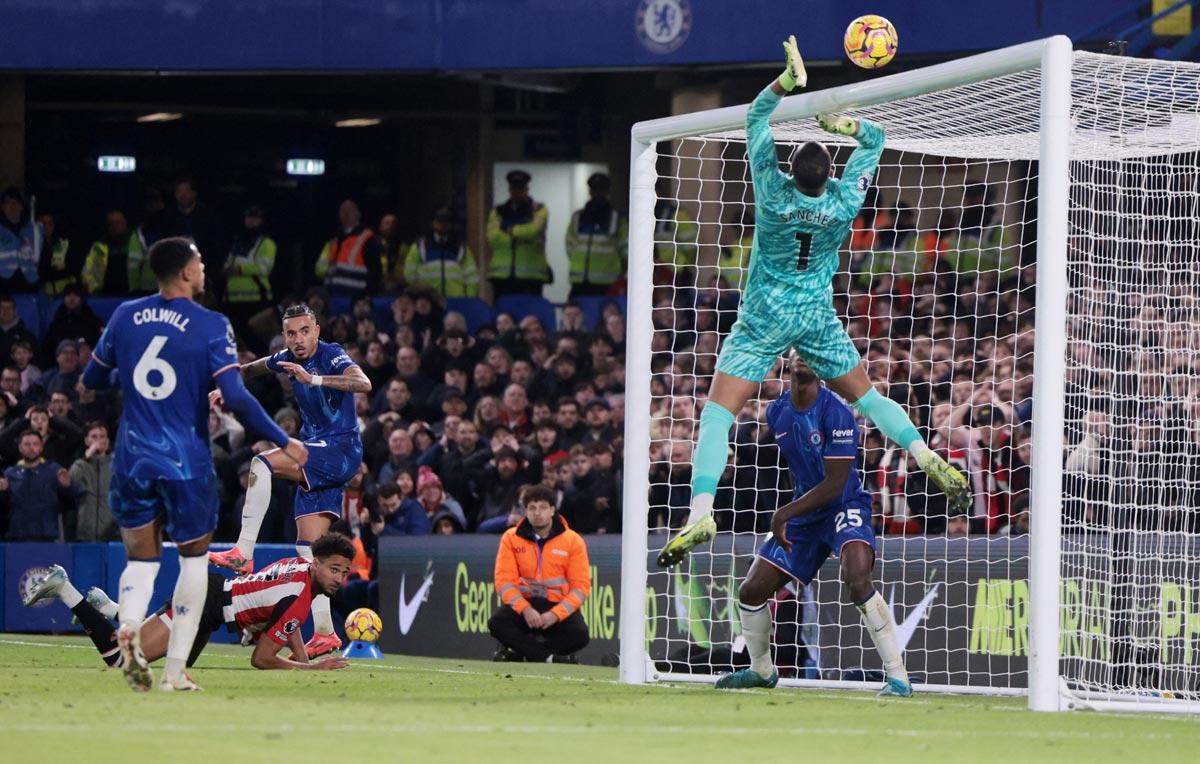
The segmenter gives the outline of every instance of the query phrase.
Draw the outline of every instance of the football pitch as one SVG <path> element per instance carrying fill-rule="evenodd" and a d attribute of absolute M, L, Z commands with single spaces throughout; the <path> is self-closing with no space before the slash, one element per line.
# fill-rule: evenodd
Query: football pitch
<path fill-rule="evenodd" d="M 198 762 L 280 761 L 297 762 L 522 762 L 554 760 L 572 762 L 807 762 L 842 759 L 863 762 L 1198 761 L 1200 718 L 1086 713 L 1032 714 L 1024 709 L 1024 699 L 933 695 L 883 700 L 866 693 L 800 690 L 717 692 L 704 685 L 619 686 L 614 668 L 497 663 L 390 656 L 383 662 L 361 662 L 342 672 L 262 672 L 251 669 L 246 649 L 210 645 L 194 671 L 206 691 L 201 695 L 133 694 L 116 672 L 104 669 L 89 641 L 82 638 L 0 635 L 0 758 L 6 761 L 77 762 L 138 761 Z"/>

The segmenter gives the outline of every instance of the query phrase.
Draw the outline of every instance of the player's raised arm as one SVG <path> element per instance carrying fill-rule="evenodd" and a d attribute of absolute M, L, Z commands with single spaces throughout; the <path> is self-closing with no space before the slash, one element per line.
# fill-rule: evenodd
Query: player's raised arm
<path fill-rule="evenodd" d="M 771 521 L 771 531 L 778 542 L 789 553 L 792 547 L 786 537 L 787 524 L 790 520 L 829 505 L 840 497 L 855 463 L 854 458 L 838 457 L 824 458 L 825 478 L 810 490 L 795 500 L 776 510 Z"/>
<path fill-rule="evenodd" d="M 879 164 L 885 141 L 885 133 L 882 127 L 868 120 L 836 115 L 821 114 L 817 116 L 818 125 L 827 132 L 855 138 L 858 144 L 852 153 L 842 174 L 841 182 L 836 185 L 835 197 L 843 204 L 843 217 L 853 217 L 862 206 Z"/>
<path fill-rule="evenodd" d="M 798 86 L 805 87 L 807 76 L 794 36 L 790 36 L 783 44 L 785 50 L 786 62 L 784 72 L 758 94 L 748 110 L 746 120 L 747 150 L 752 176 L 757 192 L 766 195 L 787 181 L 786 177 L 779 169 L 779 161 L 769 119 L 782 97 Z"/>
<path fill-rule="evenodd" d="M 281 361 L 277 363 L 278 367 L 300 384 L 313 385 L 354 393 L 370 393 L 373 384 L 357 364 L 348 364 L 339 375 L 315 375 L 310 373 L 299 364 Z"/>

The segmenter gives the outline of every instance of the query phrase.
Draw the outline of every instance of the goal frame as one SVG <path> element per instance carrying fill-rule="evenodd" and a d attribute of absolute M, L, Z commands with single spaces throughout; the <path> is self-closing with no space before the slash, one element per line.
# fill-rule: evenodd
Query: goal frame
<path fill-rule="evenodd" d="M 1080 706 L 1062 690 L 1059 678 L 1059 607 L 1062 492 L 1062 440 L 1064 429 L 1071 88 L 1073 49 L 1069 38 L 1059 35 L 898 74 L 784 98 L 771 117 L 772 123 L 874 105 L 1032 69 L 1041 68 L 1035 359 L 1031 491 L 1030 592 L 1028 700 L 1031 710 L 1052 712 Z M 749 104 L 638 122 L 631 130 L 627 372 L 619 682 L 640 684 L 660 678 L 648 655 L 645 637 L 648 575 L 648 512 L 650 429 L 652 308 L 657 144 L 664 141 L 743 128 Z M 783 680 L 781 685 L 862 688 L 859 683 Z M 979 693 L 982 689 L 944 685 L 917 685 L 918 691 Z M 1105 702 L 1103 706 L 1165 711 L 1164 703 Z M 710 681 L 710 677 L 667 676 L 668 681 Z M 996 690 L 994 694 L 1014 694 L 1020 690 Z"/>

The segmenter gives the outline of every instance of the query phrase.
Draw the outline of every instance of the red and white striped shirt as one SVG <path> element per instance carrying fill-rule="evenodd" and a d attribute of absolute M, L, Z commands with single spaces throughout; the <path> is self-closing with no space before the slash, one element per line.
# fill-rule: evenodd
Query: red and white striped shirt
<path fill-rule="evenodd" d="M 297 557 L 280 560 L 252 574 L 228 580 L 224 583 L 225 599 L 223 614 L 225 622 L 257 636 L 263 634 L 280 645 L 286 645 L 291 634 L 299 630 L 308 618 L 312 600 L 310 561 Z"/>

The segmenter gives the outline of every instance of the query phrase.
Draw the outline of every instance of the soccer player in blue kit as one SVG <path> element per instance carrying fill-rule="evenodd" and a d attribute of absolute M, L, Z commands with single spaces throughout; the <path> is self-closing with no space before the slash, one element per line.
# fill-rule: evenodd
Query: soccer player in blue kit
<path fill-rule="evenodd" d="M 679 563 L 691 549 L 712 539 L 717 529 L 711 514 L 717 486 L 728 460 L 729 432 L 737 413 L 755 393 L 780 356 L 794 348 L 813 371 L 887 437 L 906 449 L 946 496 L 954 509 L 966 511 L 970 498 L 966 479 L 928 446 L 902 408 L 875 390 L 832 304 L 832 280 L 840 262 L 840 248 L 865 199 L 884 147 L 884 131 L 869 121 L 834 115 L 817 115 L 818 124 L 827 132 L 855 138 L 859 145 L 850 156 L 841 179 L 832 176 L 830 152 L 821 143 L 807 142 L 794 151 L 789 174 L 781 170 L 769 119 L 783 96 L 808 80 L 794 36 L 785 42 L 786 70 L 754 99 L 746 118 L 747 151 L 754 189 L 756 221 L 749 273 L 734 327 L 722 345 L 709 395 L 700 417 L 698 442 L 694 452 L 690 514 L 683 530 L 662 548 L 656 562 L 665 568 Z"/>
<path fill-rule="evenodd" d="M 240 367 L 243 378 L 249 378 L 273 372 L 289 375 L 303 422 L 300 434 L 310 457 L 302 468 L 278 450 L 266 451 L 252 459 L 239 539 L 233 549 L 208 555 L 211 563 L 244 574 L 250 572 L 258 535 L 271 499 L 273 475 L 299 484 L 294 506 L 297 529 L 297 551 L 300 556 L 312 560 L 311 543 L 328 532 L 333 521 L 341 517 L 344 486 L 356 476 L 362 462 L 363 450 L 353 394 L 371 392 L 371 382 L 340 345 L 319 340 L 320 328 L 311 309 L 301 303 L 287 309 L 282 320 L 286 349 Z M 310 659 L 338 649 L 342 644 L 333 629 L 329 599 L 321 594 L 313 599 L 314 635 L 305 646 Z M 212 402 L 221 406 L 221 392 L 213 391 Z"/>
<path fill-rule="evenodd" d="M 767 420 L 794 482 L 793 500 L 773 513 L 770 538 L 764 543 L 739 590 L 739 607 L 742 630 L 751 659 L 751 666 L 718 679 L 716 688 L 774 687 L 779 680 L 770 652 L 771 618 L 768 601 L 791 578 L 806 586 L 832 552 L 840 558 L 841 578 L 858 610 L 884 664 L 888 680 L 880 695 L 911 696 L 912 690 L 896 640 L 894 621 L 887 605 L 870 580 L 875 560 L 875 537 L 871 523 L 871 497 L 862 485 L 856 464 L 860 431 L 850 405 L 826 387 L 795 351 L 789 356 L 791 388 L 768 407 Z"/>
<path fill-rule="evenodd" d="M 123 672 L 132 689 L 146 691 L 153 685 L 153 676 L 141 648 L 139 630 L 145 618 L 160 564 L 163 526 L 179 549 L 180 570 L 172 600 L 176 614 L 167 649 L 165 670 L 159 687 L 164 690 L 200 690 L 184 670 L 199 627 L 208 587 L 206 554 L 218 516 L 218 485 L 209 444 L 207 397 L 214 378 L 226 403 L 252 427 L 280 446 L 281 457 L 297 468 L 305 463 L 308 450 L 297 440 L 290 439 L 246 390 L 239 375 L 233 333 L 227 318 L 194 302 L 204 291 L 204 262 L 195 245 L 185 238 L 167 238 L 155 243 L 148 256 L 160 288 L 157 294 L 122 303 L 111 317 L 83 374 L 83 384 L 90 389 L 108 388 L 116 377 L 124 393 L 124 407 L 116 442 L 109 502 L 129 557 L 119 583 L 117 646 L 123 657 Z"/>

